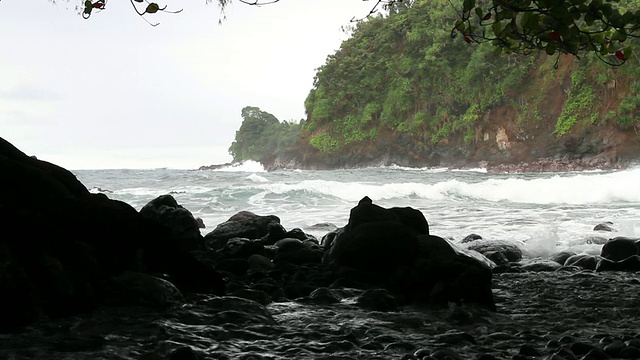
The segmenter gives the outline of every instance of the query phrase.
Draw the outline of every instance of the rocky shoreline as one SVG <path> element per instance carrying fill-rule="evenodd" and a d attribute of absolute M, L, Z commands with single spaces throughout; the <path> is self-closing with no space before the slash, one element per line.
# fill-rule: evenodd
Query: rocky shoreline
<path fill-rule="evenodd" d="M 361 309 L 348 299 L 333 305 L 313 305 L 300 302 L 274 302 L 266 306 L 252 306 L 235 297 L 211 298 L 200 295 L 188 296 L 186 305 L 160 311 L 146 307 L 107 307 L 92 313 L 34 325 L 19 333 L 0 335 L 0 358 L 12 359 L 303 359 L 567 359 L 640 359 L 640 320 L 638 316 L 640 282 L 637 273 L 598 273 L 572 270 L 557 272 L 504 273 L 495 275 L 493 281 L 497 312 L 470 307 L 426 308 L 408 306 L 385 312 Z M 241 318 L 234 309 L 246 313 Z"/>
<path fill-rule="evenodd" d="M 0 207 L 5 232 L 0 239 L 0 290 L 5 301 L 1 308 L 0 357 L 10 359 L 287 359 L 577 359 L 640 358 L 640 320 L 636 313 L 640 302 L 640 239 L 603 237 L 600 255 L 560 253 L 549 259 L 528 259 L 517 243 L 484 240 L 473 233 L 458 244 L 430 233 L 428 221 L 420 211 L 407 207 L 382 208 L 366 197 L 352 208 L 348 224 L 317 239 L 299 229 L 285 229 L 276 215 L 259 215 L 241 210 L 203 237 L 197 220 L 169 194 L 154 199 L 138 212 L 130 206 L 100 194 L 92 194 L 67 170 L 27 156 L 0 138 L 0 165 L 8 182 L 2 193 Z"/>

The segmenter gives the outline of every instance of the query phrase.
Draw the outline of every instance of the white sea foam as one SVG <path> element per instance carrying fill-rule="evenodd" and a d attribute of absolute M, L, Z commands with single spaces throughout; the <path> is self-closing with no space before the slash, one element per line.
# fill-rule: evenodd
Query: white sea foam
<path fill-rule="evenodd" d="M 386 166 L 382 166 L 379 168 L 385 169 L 400 170 L 417 172 L 415 171 L 426 172 L 439 173 L 449 171 L 449 169 L 448 168 L 440 167 L 421 167 L 423 168 L 408 167 L 392 164 L 393 165 Z"/>
<path fill-rule="evenodd" d="M 469 169 L 453 169 L 450 171 L 455 172 L 472 172 L 483 173 L 487 173 L 487 169 L 485 168 L 471 168 Z"/>
<path fill-rule="evenodd" d="M 262 176 L 258 175 L 254 173 L 245 178 L 253 182 L 263 183 L 264 182 L 268 182 L 270 181 L 266 178 Z"/>
<path fill-rule="evenodd" d="M 254 172 L 252 173 L 261 172 L 266 172 L 263 165 L 257 161 L 248 160 L 241 163 L 235 163 L 229 166 L 223 167 L 219 169 L 213 171 L 226 172 Z"/>
<path fill-rule="evenodd" d="M 640 202 L 640 188 L 636 186 L 638 176 L 640 176 L 640 169 L 603 174 L 599 173 L 580 174 L 565 176 L 555 176 L 548 178 L 526 179 L 521 178 L 491 179 L 475 184 L 460 183 L 452 184 L 452 190 L 463 196 L 492 201 L 506 201 L 539 204 L 603 204 L 615 202 Z"/>
<path fill-rule="evenodd" d="M 475 183 L 452 179 L 430 184 L 415 182 L 379 184 L 360 182 L 343 182 L 328 180 L 304 180 L 294 184 L 276 183 L 261 185 L 261 189 L 272 193 L 281 194 L 291 191 L 305 191 L 333 197 L 348 201 L 356 201 L 367 195 L 374 200 L 414 197 L 435 200 L 441 200 L 451 198 L 467 198 L 495 202 L 504 202 L 539 204 L 583 204 L 640 203 L 640 187 L 636 187 L 636 180 L 640 175 L 640 169 L 621 172 L 580 174 L 529 179 L 518 177 L 513 177 L 498 179 L 494 178 Z"/>

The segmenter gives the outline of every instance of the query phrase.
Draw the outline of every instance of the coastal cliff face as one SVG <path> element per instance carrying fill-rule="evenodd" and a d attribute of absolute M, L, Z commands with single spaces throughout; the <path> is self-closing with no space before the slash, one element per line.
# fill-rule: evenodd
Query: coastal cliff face
<path fill-rule="evenodd" d="M 563 58 L 550 83 L 549 76 L 540 65 L 528 74 L 528 86 L 510 90 L 511 104 L 494 107 L 479 116 L 474 125 L 473 135 L 454 133 L 435 142 L 428 137 L 426 131 L 422 134 L 408 133 L 389 127 L 381 126 L 375 139 L 348 144 L 333 152 L 322 152 L 310 144 L 313 134 L 330 129 L 330 124 L 311 133 L 301 135 L 296 145 L 288 150 L 260 159 L 267 169 L 285 168 L 327 169 L 393 165 L 415 167 L 486 168 L 490 171 L 504 172 L 525 171 L 563 171 L 601 168 L 606 169 L 627 167 L 640 158 L 640 137 L 635 126 L 624 126 L 607 115 L 618 110 L 625 98 L 634 95 L 632 80 L 609 69 L 609 81 L 589 85 L 594 96 L 584 114 L 561 136 L 558 131 L 559 118 L 570 104 L 570 93 L 580 91 L 580 87 L 572 81 L 578 62 L 570 58 Z"/>

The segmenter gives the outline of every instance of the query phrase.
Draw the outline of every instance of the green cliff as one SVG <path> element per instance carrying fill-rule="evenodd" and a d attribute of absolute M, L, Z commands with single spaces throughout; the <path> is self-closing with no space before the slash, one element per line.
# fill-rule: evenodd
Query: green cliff
<path fill-rule="evenodd" d="M 460 38 L 451 38 L 451 28 L 456 18 L 455 10 L 447 0 L 421 0 L 410 5 L 394 7 L 387 16 L 373 17 L 358 23 L 352 30 L 352 35 L 317 71 L 313 87 L 305 102 L 307 117 L 294 148 L 260 158 L 268 167 L 337 168 L 396 164 L 410 166 L 483 166 L 508 170 L 511 165 L 529 170 L 555 170 L 621 166 L 633 161 L 640 153 L 640 138 L 637 134 L 640 110 L 640 59 L 634 55 L 621 67 L 610 67 L 591 54 L 579 60 L 569 56 L 549 56 L 545 54 L 517 55 L 495 55 L 491 44 L 469 44 Z M 630 39 L 626 42 L 638 45 L 636 39 Z"/>

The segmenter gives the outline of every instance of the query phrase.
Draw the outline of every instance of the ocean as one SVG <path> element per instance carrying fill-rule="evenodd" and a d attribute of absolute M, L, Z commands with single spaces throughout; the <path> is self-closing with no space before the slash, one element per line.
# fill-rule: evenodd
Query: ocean
<path fill-rule="evenodd" d="M 347 223 L 350 209 L 364 196 L 368 196 L 377 204 L 384 207 L 407 206 L 421 210 L 429 222 L 431 233 L 458 242 L 473 232 L 486 239 L 506 240 L 520 243 L 529 257 L 543 257 L 562 250 L 598 254 L 602 243 L 593 237 L 609 238 L 617 236 L 640 237 L 640 188 L 635 180 L 640 177 L 640 167 L 625 170 L 552 173 L 495 174 L 482 169 L 454 170 L 439 168 L 422 168 L 386 167 L 322 171 L 302 170 L 281 170 L 268 172 L 258 163 L 250 161 L 216 170 L 187 170 L 165 169 L 143 170 L 78 170 L 73 172 L 90 191 L 104 193 L 111 198 L 121 200 L 138 209 L 159 195 L 170 194 L 183 206 L 202 219 L 207 227 L 201 231 L 204 235 L 239 211 L 248 210 L 260 215 L 277 215 L 286 229 L 299 228 L 319 238 L 326 234 L 326 227 L 313 227 L 317 224 L 330 223 L 340 228 Z M 594 226 L 608 221 L 613 223 L 614 232 L 593 231 Z"/>

